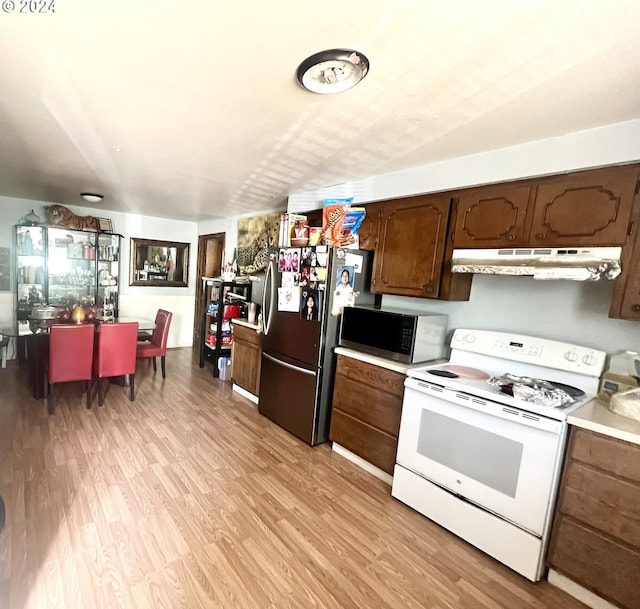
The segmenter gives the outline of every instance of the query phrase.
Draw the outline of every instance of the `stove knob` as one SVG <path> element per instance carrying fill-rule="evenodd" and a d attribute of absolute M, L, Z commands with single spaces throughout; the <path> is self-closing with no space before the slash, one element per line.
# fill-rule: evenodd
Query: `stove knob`
<path fill-rule="evenodd" d="M 470 333 L 465 336 L 465 340 L 467 343 L 471 343 L 475 342 L 476 338 L 474 334 Z"/>
<path fill-rule="evenodd" d="M 578 354 L 574 351 L 567 351 L 564 356 L 567 361 L 572 362 L 572 363 L 577 361 L 578 359 Z"/>
<path fill-rule="evenodd" d="M 592 355 L 594 354 L 588 354 L 584 356 L 583 355 L 582 361 L 585 365 L 590 366 L 594 365 L 596 361 L 596 358 Z"/>

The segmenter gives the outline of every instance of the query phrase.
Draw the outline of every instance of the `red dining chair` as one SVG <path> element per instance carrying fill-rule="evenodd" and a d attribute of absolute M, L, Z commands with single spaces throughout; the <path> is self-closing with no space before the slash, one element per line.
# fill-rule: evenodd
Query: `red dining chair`
<path fill-rule="evenodd" d="M 87 408 L 91 407 L 93 353 L 94 347 L 95 328 L 93 324 L 67 324 L 63 325 L 52 325 L 50 329 L 49 344 L 49 357 L 44 362 L 45 387 L 47 404 L 49 413 L 53 415 L 55 402 L 54 390 L 55 384 L 77 381 L 85 381 L 87 390 Z"/>
<path fill-rule="evenodd" d="M 109 323 L 101 324 L 99 328 L 97 353 L 94 362 L 94 371 L 98 387 L 99 405 L 102 406 L 104 402 L 105 379 L 113 377 L 127 377 L 129 384 L 129 394 L 130 402 L 134 400 L 138 328 L 138 322 L 124 322 L 120 323 Z"/>
<path fill-rule="evenodd" d="M 137 358 L 153 358 L 153 370 L 157 371 L 156 362 L 156 357 L 161 357 L 161 363 L 162 377 L 165 378 L 165 366 L 166 348 L 169 328 L 172 318 L 172 313 L 165 310 L 159 309 L 155 318 L 155 327 L 150 342 L 137 342 Z"/>

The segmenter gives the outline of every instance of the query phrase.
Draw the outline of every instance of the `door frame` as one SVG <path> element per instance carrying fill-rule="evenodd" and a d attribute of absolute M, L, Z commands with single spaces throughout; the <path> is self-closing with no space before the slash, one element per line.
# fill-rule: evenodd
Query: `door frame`
<path fill-rule="evenodd" d="M 211 276 L 220 277 L 222 269 L 222 261 L 226 243 L 226 232 L 198 235 L 197 262 L 197 276 L 196 291 L 194 309 L 194 323 L 192 341 L 192 347 L 200 348 L 201 327 L 203 318 L 203 284 L 201 278 L 207 276 L 208 271 Z M 216 242 L 217 245 L 212 253 L 210 246 L 211 242 Z"/>

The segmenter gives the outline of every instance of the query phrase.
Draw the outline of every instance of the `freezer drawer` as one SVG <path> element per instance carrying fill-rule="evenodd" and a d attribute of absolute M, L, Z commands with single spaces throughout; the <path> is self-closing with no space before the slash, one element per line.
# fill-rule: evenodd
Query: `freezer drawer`
<path fill-rule="evenodd" d="M 263 352 L 260 381 L 259 412 L 299 438 L 312 445 L 316 443 L 317 429 L 316 404 L 318 372 L 300 368 Z"/>

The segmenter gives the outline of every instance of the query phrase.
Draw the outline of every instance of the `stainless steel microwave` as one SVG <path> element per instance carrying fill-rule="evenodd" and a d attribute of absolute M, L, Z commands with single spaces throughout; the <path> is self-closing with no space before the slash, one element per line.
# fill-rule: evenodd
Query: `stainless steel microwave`
<path fill-rule="evenodd" d="M 384 309 L 372 307 L 357 306 L 343 308 L 339 344 L 343 346 L 381 357 L 405 363 L 416 363 L 440 358 L 444 356 L 448 317 L 444 314 L 417 313 L 395 309 Z"/>

